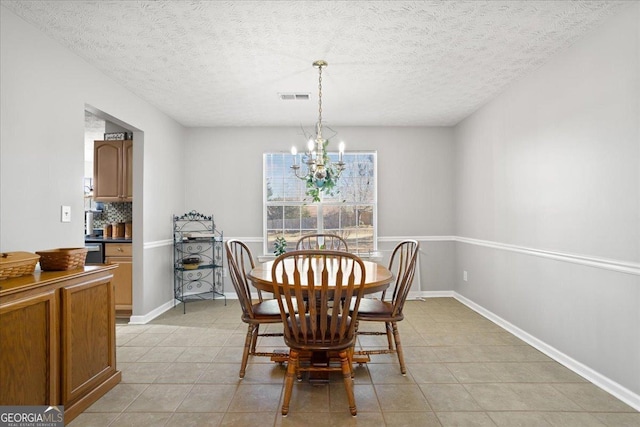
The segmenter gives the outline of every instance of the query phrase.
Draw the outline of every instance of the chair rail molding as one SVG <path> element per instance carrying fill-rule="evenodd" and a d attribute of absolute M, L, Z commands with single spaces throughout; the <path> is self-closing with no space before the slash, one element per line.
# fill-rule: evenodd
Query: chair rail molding
<path fill-rule="evenodd" d="M 161 240 L 149 242 L 145 242 L 143 246 L 144 249 L 151 249 L 166 246 L 173 246 L 173 240 L 171 239 L 164 239 L 166 240 Z"/>
<path fill-rule="evenodd" d="M 392 243 L 396 243 L 405 239 L 412 239 L 422 242 L 455 242 L 491 248 L 562 261 L 629 274 L 640 276 L 640 263 L 570 253 L 565 252 L 534 248 L 498 242 L 453 235 L 438 235 L 430 236 L 378 236 L 378 242 Z M 236 237 L 246 243 L 263 243 L 264 237 Z M 145 248 L 152 247 L 151 244 L 145 244 Z M 266 259 L 268 255 L 262 257 Z"/>
<path fill-rule="evenodd" d="M 433 241 L 437 242 L 444 241 L 455 241 L 457 240 L 456 236 L 448 236 L 443 236 L 386 236 L 378 237 L 378 242 L 397 242 L 402 241 L 406 239 L 411 239 L 416 240 L 421 242 L 424 241 Z"/>
<path fill-rule="evenodd" d="M 595 257 L 585 255 L 538 249 L 515 245 L 497 242 L 457 236 L 454 240 L 461 243 L 508 251 L 573 263 L 634 275 L 640 275 L 640 263 L 629 262 L 625 261 Z"/>

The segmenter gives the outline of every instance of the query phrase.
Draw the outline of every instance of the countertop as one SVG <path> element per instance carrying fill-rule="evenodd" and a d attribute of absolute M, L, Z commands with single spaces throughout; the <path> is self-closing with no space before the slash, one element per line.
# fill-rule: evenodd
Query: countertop
<path fill-rule="evenodd" d="M 85 243 L 131 243 L 133 239 L 129 238 L 105 238 L 101 236 L 85 236 Z"/>
<path fill-rule="evenodd" d="M 14 278 L 7 279 L 0 281 L 0 296 L 4 297 L 11 294 L 32 288 L 36 288 L 59 283 L 63 283 L 73 278 L 89 275 L 99 271 L 115 269 L 117 265 L 87 265 L 81 268 L 63 271 L 42 271 L 36 268 L 33 273 Z"/>

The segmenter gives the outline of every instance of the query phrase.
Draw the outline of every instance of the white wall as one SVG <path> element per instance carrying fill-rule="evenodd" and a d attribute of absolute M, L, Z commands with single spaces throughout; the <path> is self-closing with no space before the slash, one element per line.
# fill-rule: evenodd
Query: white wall
<path fill-rule="evenodd" d="M 384 236 L 445 235 L 453 233 L 453 161 L 452 130 L 447 128 L 394 128 L 340 127 L 338 137 L 346 142 L 348 150 L 373 150 L 378 152 L 379 235 Z M 185 173 L 187 185 L 186 198 L 187 205 L 208 212 L 213 212 L 218 222 L 228 234 L 240 236 L 262 236 L 262 155 L 266 152 L 281 151 L 288 152 L 295 143 L 300 151 L 306 143 L 298 128 L 201 128 L 189 129 L 185 149 L 188 167 Z M 427 197 L 414 197 L 423 193 Z"/>
<path fill-rule="evenodd" d="M 378 234 L 383 250 L 390 251 L 399 238 L 415 237 L 452 236 L 454 227 L 453 174 L 454 147 L 451 128 L 373 127 L 339 127 L 337 137 L 345 141 L 348 150 L 373 150 L 378 152 Z M 207 128 L 189 129 L 185 150 L 188 167 L 185 171 L 187 208 L 213 214 L 218 227 L 224 231 L 226 237 L 261 239 L 263 222 L 262 156 L 264 152 L 287 151 L 296 144 L 300 152 L 306 143 L 299 128 L 262 128 Z M 452 289 L 454 246 L 451 241 L 423 241 L 422 246 L 421 271 L 422 291 Z M 262 255 L 262 246 L 258 244 L 251 248 Z"/>
<path fill-rule="evenodd" d="M 634 2 L 622 13 L 610 19 L 604 26 L 534 73 L 515 84 L 499 97 L 456 127 L 456 232 L 462 241 L 457 243 L 456 290 L 459 294 L 558 351 L 568 364 L 581 365 L 602 385 L 640 407 L 640 174 L 640 4 Z M 468 270 L 469 282 L 462 281 L 462 270 Z"/>
<path fill-rule="evenodd" d="M 0 251 L 33 251 L 61 247 L 84 246 L 83 182 L 84 162 L 84 112 L 86 104 L 109 115 L 114 122 L 136 132 L 134 136 L 134 313 L 144 313 L 171 299 L 172 279 L 170 264 L 170 247 L 144 249 L 144 243 L 171 238 L 171 214 L 183 210 L 182 146 L 184 129 L 175 122 L 117 84 L 7 10 L 2 6 L 0 35 Z M 71 223 L 60 223 L 60 205 L 72 206 Z"/>

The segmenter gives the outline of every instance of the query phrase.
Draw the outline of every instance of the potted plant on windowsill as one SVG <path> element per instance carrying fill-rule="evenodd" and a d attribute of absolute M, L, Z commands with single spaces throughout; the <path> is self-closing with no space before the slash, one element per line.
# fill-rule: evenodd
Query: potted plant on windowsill
<path fill-rule="evenodd" d="M 281 255 L 285 253 L 286 251 L 287 243 L 284 237 L 280 236 L 275 239 L 274 244 L 274 252 L 273 252 L 276 257 Z"/>

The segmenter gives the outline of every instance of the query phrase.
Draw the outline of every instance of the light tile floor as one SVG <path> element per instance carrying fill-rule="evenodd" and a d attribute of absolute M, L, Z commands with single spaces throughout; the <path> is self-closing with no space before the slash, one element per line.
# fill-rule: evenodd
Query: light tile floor
<path fill-rule="evenodd" d="M 147 325 L 117 325 L 117 368 L 122 371 L 122 382 L 70 423 L 71 427 L 94 426 L 336 426 L 355 425 L 372 426 L 640 426 L 640 413 L 451 298 L 436 298 L 423 301 L 408 301 L 405 310 L 405 320 L 399 323 L 408 371 L 406 376 L 401 376 L 395 355 L 374 355 L 366 366 L 356 366 L 354 384 L 358 416 L 350 417 L 341 377 L 332 376 L 328 385 L 314 386 L 305 381 L 295 384 L 289 415 L 283 419 L 280 413 L 285 368 L 264 357 L 251 357 L 245 378 L 240 381 L 238 374 L 246 328 L 240 320 L 241 311 L 237 301 L 229 300 L 225 307 L 221 300 L 188 303 L 185 315 L 181 306 L 167 312 Z M 259 345 L 265 351 L 275 348 L 286 349 L 281 338 L 261 338 Z M 387 342 L 385 337 L 362 336 L 358 344 L 365 347 Z M 361 330 L 370 327 L 361 323 Z"/>

